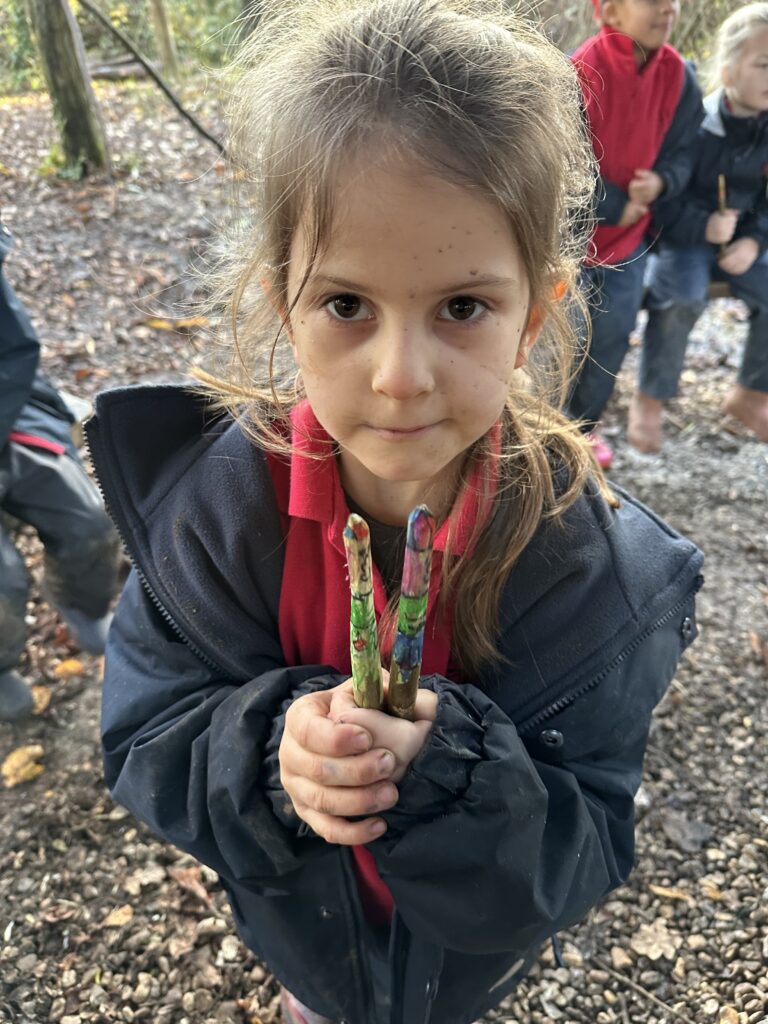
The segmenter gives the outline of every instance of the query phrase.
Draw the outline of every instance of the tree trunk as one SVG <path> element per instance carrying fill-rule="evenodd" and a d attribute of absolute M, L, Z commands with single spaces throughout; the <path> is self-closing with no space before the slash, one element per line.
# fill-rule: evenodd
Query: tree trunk
<path fill-rule="evenodd" d="M 35 35 L 44 74 L 60 131 L 65 159 L 69 166 L 78 167 L 83 174 L 93 170 L 110 170 L 110 158 L 103 126 L 88 74 L 84 48 L 78 25 L 67 0 L 27 0 L 30 21 Z"/>
<path fill-rule="evenodd" d="M 150 5 L 154 26 L 155 37 L 161 62 L 165 72 L 172 77 L 177 77 L 179 72 L 177 54 L 173 35 L 163 0 L 150 0 Z"/>

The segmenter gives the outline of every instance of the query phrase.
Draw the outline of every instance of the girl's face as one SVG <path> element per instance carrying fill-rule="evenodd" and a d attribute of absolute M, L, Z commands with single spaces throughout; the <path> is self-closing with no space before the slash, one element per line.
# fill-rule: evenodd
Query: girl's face
<path fill-rule="evenodd" d="M 322 426 L 339 443 L 341 479 L 348 494 L 371 516 L 383 522 L 403 523 L 414 505 L 429 499 L 436 515 L 447 511 L 467 449 L 490 429 L 502 412 L 515 368 L 523 364 L 532 338 L 527 334 L 529 287 L 521 256 L 504 215 L 492 202 L 429 174 L 420 164 L 394 160 L 350 169 L 340 183 L 336 199 L 336 216 L 329 244 L 317 260 L 290 319 L 291 340 L 311 407 Z M 302 231 L 297 233 L 292 248 L 288 278 L 289 302 L 296 297 L 309 260 Z"/>
<path fill-rule="evenodd" d="M 732 67 L 726 66 L 723 70 L 723 82 L 733 113 L 743 117 L 753 116 L 768 110 L 768 26 L 757 29 L 751 34 L 737 56 Z"/>

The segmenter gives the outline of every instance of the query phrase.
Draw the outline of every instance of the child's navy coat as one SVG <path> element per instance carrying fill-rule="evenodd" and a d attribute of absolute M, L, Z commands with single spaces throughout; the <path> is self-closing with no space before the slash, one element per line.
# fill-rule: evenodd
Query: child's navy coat
<path fill-rule="evenodd" d="M 733 116 L 728 109 L 723 89 L 708 95 L 704 102 L 705 116 L 694 142 L 688 150 L 688 185 L 682 194 L 672 199 L 662 197 L 654 206 L 654 221 L 662 229 L 661 240 L 663 245 L 678 248 L 706 245 L 705 233 L 709 216 L 718 209 L 718 176 L 726 176 L 727 207 L 740 211 L 734 238 L 752 237 L 759 243 L 761 254 L 768 246 L 768 113 L 758 117 L 741 118 Z"/>
<path fill-rule="evenodd" d="M 265 457 L 227 418 L 212 421 L 201 398 L 170 387 L 117 391 L 101 397 L 87 433 L 106 498 L 136 565 L 117 611 L 105 665 L 103 739 L 107 782 L 118 800 L 161 835 L 219 872 L 243 938 L 286 986 L 315 1011 L 350 1024 L 467 1024 L 508 994 L 549 935 L 578 921 L 631 871 L 634 844 L 633 797 L 640 780 L 650 717 L 696 631 L 693 615 L 702 557 L 696 548 L 627 496 L 614 512 L 596 494 L 584 495 L 558 525 L 541 526 L 510 577 L 503 597 L 501 649 L 508 663 L 463 686 L 434 676 L 424 682 L 439 694 L 437 717 L 425 746 L 400 785 L 400 802 L 384 815 L 390 829 L 369 847 L 396 901 L 389 956 L 389 981 L 383 984 L 368 959 L 367 927 L 352 878 L 350 850 L 304 832 L 280 783 L 277 756 L 287 705 L 301 693 L 334 686 L 345 677 L 327 666 L 285 666 L 279 641 L 277 615 L 281 582 L 281 531 Z M 381 1014 L 382 988 L 392 993 L 389 1016 Z"/>

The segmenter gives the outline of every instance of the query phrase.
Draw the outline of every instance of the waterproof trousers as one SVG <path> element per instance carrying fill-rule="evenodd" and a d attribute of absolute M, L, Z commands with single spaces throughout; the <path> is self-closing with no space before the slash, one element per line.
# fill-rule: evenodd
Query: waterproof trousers
<path fill-rule="evenodd" d="M 36 529 L 45 550 L 45 596 L 59 607 L 72 608 L 95 620 L 104 616 L 117 589 L 120 545 L 116 532 L 104 510 L 100 495 L 79 461 L 68 453 L 59 454 L 9 441 L 0 452 L 0 510 Z M 0 517 L 0 671 L 15 667 L 24 649 L 26 634 L 25 622 L 28 578 L 24 560 L 14 544 L 6 517 Z"/>

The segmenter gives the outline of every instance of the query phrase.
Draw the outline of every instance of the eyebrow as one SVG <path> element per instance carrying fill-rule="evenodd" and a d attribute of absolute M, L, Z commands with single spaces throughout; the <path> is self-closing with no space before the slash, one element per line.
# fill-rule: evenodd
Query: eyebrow
<path fill-rule="evenodd" d="M 459 293 L 463 291 L 472 291 L 478 287 L 519 286 L 520 282 L 514 278 L 477 274 L 464 281 L 437 289 L 434 294 L 439 295 L 450 293 Z M 311 275 L 308 283 L 324 282 L 344 289 L 354 293 L 365 293 L 376 290 L 344 278 L 322 274 Z"/>

